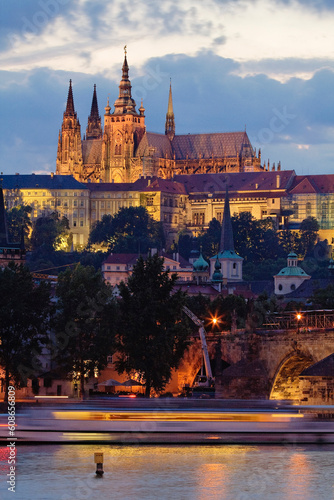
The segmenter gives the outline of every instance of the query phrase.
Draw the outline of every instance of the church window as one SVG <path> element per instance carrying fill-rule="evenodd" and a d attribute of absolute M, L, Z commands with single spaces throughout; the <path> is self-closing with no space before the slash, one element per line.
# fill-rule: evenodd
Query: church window
<path fill-rule="evenodd" d="M 121 144 L 116 144 L 115 147 L 115 155 L 121 155 Z"/>
<path fill-rule="evenodd" d="M 298 205 L 299 204 L 295 203 L 293 205 L 293 213 L 294 211 L 293 217 L 294 219 L 298 219 L 299 217 L 299 210 Z"/>
<path fill-rule="evenodd" d="M 282 284 L 279 284 L 278 289 L 281 291 L 283 288 Z"/>

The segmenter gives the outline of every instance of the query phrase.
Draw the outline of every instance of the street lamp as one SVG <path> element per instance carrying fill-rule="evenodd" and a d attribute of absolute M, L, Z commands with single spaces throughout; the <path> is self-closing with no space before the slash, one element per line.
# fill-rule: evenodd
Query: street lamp
<path fill-rule="evenodd" d="M 299 313 L 298 312 L 296 316 L 297 322 L 297 331 L 298 335 L 300 331 L 300 322 L 302 318 L 302 315 Z"/>

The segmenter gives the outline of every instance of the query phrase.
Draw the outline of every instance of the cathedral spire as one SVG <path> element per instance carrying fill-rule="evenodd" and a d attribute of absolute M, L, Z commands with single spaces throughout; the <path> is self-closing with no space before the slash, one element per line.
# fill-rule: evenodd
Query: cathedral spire
<path fill-rule="evenodd" d="M 114 102 L 115 109 L 114 114 L 126 114 L 130 113 L 133 114 L 137 114 L 135 110 L 136 104 L 134 100 L 131 95 L 131 83 L 129 79 L 129 68 L 127 60 L 127 51 L 125 45 L 124 50 L 124 60 L 122 68 L 122 79 L 119 86 L 119 95 L 118 99 Z"/>
<path fill-rule="evenodd" d="M 75 114 L 74 105 L 73 95 L 72 86 L 72 80 L 70 79 L 68 94 L 67 103 L 65 114 L 68 115 L 73 115 Z"/>
<path fill-rule="evenodd" d="M 96 84 L 94 84 L 94 88 L 92 101 L 91 110 L 90 114 L 88 118 L 88 124 L 86 130 L 86 139 L 98 139 L 102 138 L 101 118 L 100 118 L 99 114 L 96 89 Z"/>
<path fill-rule="evenodd" d="M 94 84 L 94 88 L 92 102 L 90 116 L 92 118 L 99 118 L 99 113 L 97 99 L 96 88 L 96 84 Z"/>
<path fill-rule="evenodd" d="M 220 247 L 220 252 L 229 251 L 234 252 L 234 245 L 233 232 L 231 220 L 230 211 L 228 191 L 228 186 L 226 185 L 225 201 L 224 208 L 221 236 Z"/>
<path fill-rule="evenodd" d="M 174 138 L 175 134 L 175 124 L 173 108 L 172 93 L 171 82 L 170 80 L 169 96 L 168 103 L 168 107 L 166 116 L 165 129 L 165 136 L 166 134 L 171 141 Z"/>

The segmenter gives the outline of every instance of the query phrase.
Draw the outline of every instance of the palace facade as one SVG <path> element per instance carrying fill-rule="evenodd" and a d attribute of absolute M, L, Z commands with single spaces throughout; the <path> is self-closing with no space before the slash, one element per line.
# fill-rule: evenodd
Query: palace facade
<path fill-rule="evenodd" d="M 329 244 L 334 243 L 334 175 L 297 176 L 293 170 L 281 171 L 238 173 L 177 175 L 172 179 L 164 179 L 157 177 L 142 177 L 132 183 L 104 183 L 80 182 L 67 175 L 3 175 L 2 180 L 6 208 L 9 209 L 23 203 L 32 207 L 32 219 L 57 211 L 59 215 L 68 217 L 74 248 L 80 250 L 87 244 L 89 233 L 94 223 L 106 214 L 114 215 L 122 207 L 144 206 L 155 220 L 163 223 L 168 245 L 177 240 L 181 230 L 194 235 L 207 228 L 213 217 L 222 222 L 225 203 L 226 185 L 229 193 L 229 202 L 231 215 L 249 211 L 256 219 L 264 219 L 268 217 L 274 219 L 278 228 L 287 227 L 297 230 L 301 222 L 309 216 L 315 217 L 320 225 L 320 239 L 327 239 Z"/>

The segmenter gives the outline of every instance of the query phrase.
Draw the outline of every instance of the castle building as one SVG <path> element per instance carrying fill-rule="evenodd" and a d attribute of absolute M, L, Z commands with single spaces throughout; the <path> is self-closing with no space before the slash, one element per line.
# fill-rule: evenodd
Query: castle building
<path fill-rule="evenodd" d="M 142 175 L 146 175 L 169 179 L 178 174 L 189 174 L 231 172 L 246 172 L 263 171 L 270 167 L 261 166 L 261 151 L 256 155 L 246 132 L 236 132 L 176 135 L 171 83 L 169 90 L 168 104 L 165 125 L 165 134 L 147 132 L 145 124 L 145 109 L 142 102 L 137 112 L 135 100 L 131 96 L 131 83 L 129 79 L 129 68 L 125 49 L 121 80 L 119 87 L 119 97 L 115 100 L 113 112 L 108 101 L 105 110 L 103 131 L 99 114 L 96 89 L 94 84 L 92 104 L 85 135 L 82 140 L 80 123 L 75 110 L 73 96 L 72 82 L 70 81 L 66 108 L 58 141 L 57 164 L 56 173 L 60 175 L 73 175 L 79 182 L 133 183 Z"/>

